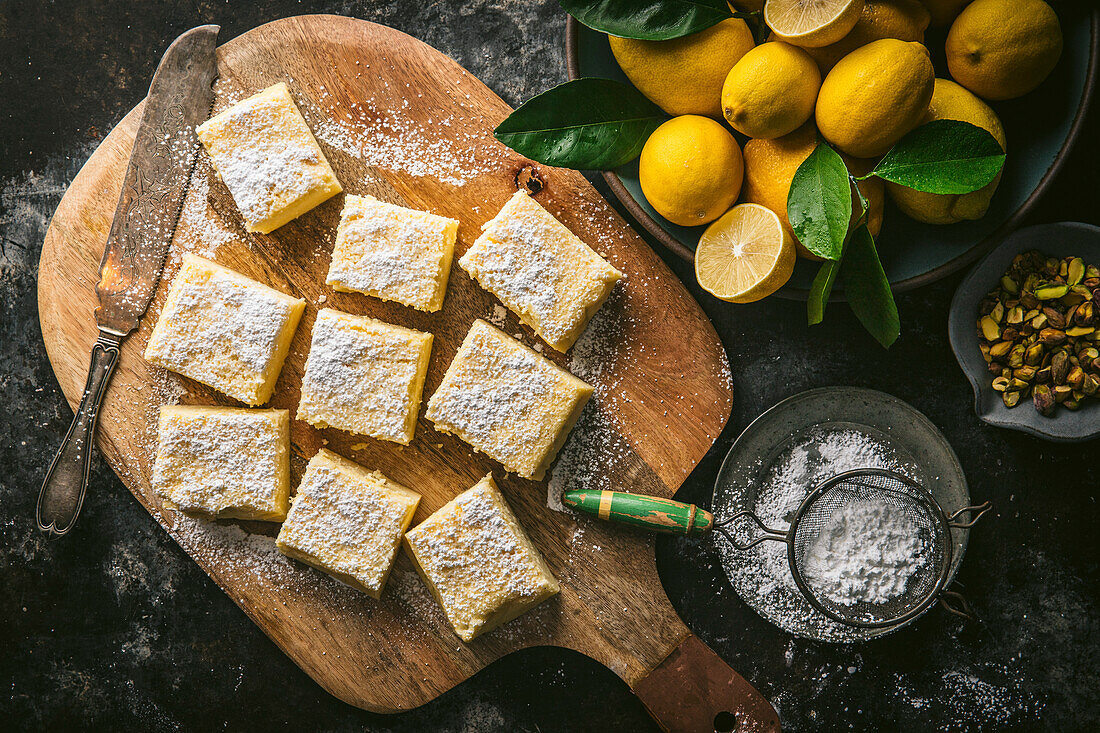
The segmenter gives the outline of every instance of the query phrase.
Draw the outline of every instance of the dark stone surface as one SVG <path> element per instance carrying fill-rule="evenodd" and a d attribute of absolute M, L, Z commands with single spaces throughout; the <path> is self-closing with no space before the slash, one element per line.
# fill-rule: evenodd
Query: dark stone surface
<path fill-rule="evenodd" d="M 40 479 L 71 418 L 46 359 L 37 320 L 35 270 L 45 227 L 66 186 L 108 129 L 141 98 L 161 52 L 176 34 L 199 23 L 220 23 L 224 40 L 270 19 L 311 11 L 347 14 L 396 26 L 451 54 L 513 104 L 564 79 L 564 18 L 555 2 L 479 0 L 444 3 L 391 2 L 140 3 L 129 0 L 63 1 L 8 0 L 0 5 L 0 375 L 6 410 L 0 426 L 0 707 L 7 728 L 244 729 L 279 724 L 309 729 L 411 731 L 655 730 L 641 706 L 614 674 L 580 655 L 554 649 L 532 650 L 504 659 L 436 701 L 403 716 L 379 716 L 356 710 L 330 697 L 290 662 L 153 522 L 100 459 L 96 460 L 88 499 L 76 530 L 62 541 L 49 541 L 33 528 L 33 507 Z M 742 427 L 774 402 L 806 388 L 839 383 L 878 388 L 906 400 L 928 415 L 956 448 L 977 500 L 993 499 L 998 510 L 975 530 L 959 579 L 985 623 L 964 627 L 939 610 L 890 639 L 860 646 L 838 647 L 795 640 L 763 621 L 734 595 L 707 541 L 661 541 L 657 561 L 669 595 L 689 626 L 774 701 L 788 730 L 1096 730 L 1100 725 L 1098 442 L 1065 447 L 982 426 L 972 414 L 970 390 L 946 343 L 946 313 L 957 277 L 899 298 L 904 334 L 889 353 L 874 345 L 843 306 L 833 306 L 824 326 L 806 329 L 803 305 L 774 299 L 750 306 L 728 306 L 694 291 L 716 324 L 730 355 L 736 382 L 735 416 L 718 443 L 679 494 L 706 505 L 721 456 Z M 1100 161 L 1095 135 L 1100 111 L 1093 109 L 1082 144 L 1028 223 L 1062 220 L 1097 221 L 1095 172 Z M 693 279 L 687 266 L 670 262 L 685 282 Z"/>

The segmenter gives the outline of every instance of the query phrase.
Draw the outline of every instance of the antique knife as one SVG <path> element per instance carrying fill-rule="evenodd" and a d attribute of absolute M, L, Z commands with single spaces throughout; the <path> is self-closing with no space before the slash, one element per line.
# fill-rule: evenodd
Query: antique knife
<path fill-rule="evenodd" d="M 177 222 L 198 146 L 194 128 L 209 116 L 214 96 L 212 85 L 216 74 L 215 47 L 219 26 L 207 25 L 189 30 L 173 42 L 162 59 L 152 80 L 102 259 L 96 288 L 99 304 L 95 312 L 100 334 L 92 349 L 88 379 L 73 422 L 46 475 L 37 503 L 36 516 L 38 528 L 60 536 L 66 533 L 75 525 L 86 491 L 99 408 L 119 357 L 121 340 L 136 329 L 155 292 Z"/>

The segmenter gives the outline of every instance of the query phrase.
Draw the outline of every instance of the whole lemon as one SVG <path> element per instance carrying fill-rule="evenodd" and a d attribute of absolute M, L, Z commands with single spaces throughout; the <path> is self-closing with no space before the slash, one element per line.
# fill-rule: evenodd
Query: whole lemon
<path fill-rule="evenodd" d="M 1051 6 L 1041 0 L 976 0 L 963 10 L 950 29 L 946 44 L 947 67 L 956 81 L 979 96 L 989 100 L 1003 100 L 1018 97 L 1036 88 L 1052 71 L 1062 53 L 1063 39 L 1058 18 Z"/>
<path fill-rule="evenodd" d="M 810 55 L 800 48 L 781 42 L 768 42 L 756 47 L 745 54 L 734 66 L 726 77 L 721 96 L 722 110 L 726 119 L 733 128 L 745 135 L 754 138 L 774 138 L 788 134 L 806 122 L 813 113 L 821 80 L 820 72 Z"/>
<path fill-rule="evenodd" d="M 735 201 L 741 188 L 743 173 L 742 153 L 735 139 L 721 124 L 709 118 L 696 115 L 684 115 L 667 121 L 655 130 L 644 145 L 639 162 L 639 178 L 643 194 L 658 213 L 675 224 L 693 226 L 711 222 L 727 211 Z"/>
<path fill-rule="evenodd" d="M 930 224 L 949 224 L 981 218 L 986 212 L 1000 179 L 999 175 L 983 189 L 962 195 L 941 195 L 922 192 L 892 183 L 887 184 L 888 192 L 901 211 L 912 218 Z M 936 79 L 933 97 L 925 121 L 948 119 L 965 121 L 989 131 L 1002 147 L 1006 148 L 1006 137 L 1001 121 L 990 107 L 973 94 L 954 82 L 944 79 Z"/>
<path fill-rule="evenodd" d="M 774 139 L 754 139 L 747 142 L 744 148 L 744 180 L 741 191 L 741 202 L 761 204 L 776 213 L 784 227 L 794 240 L 799 255 L 809 259 L 821 259 L 811 253 L 799 242 L 790 225 L 787 213 L 787 200 L 792 180 L 798 168 L 813 150 L 817 142 L 817 131 L 811 121 L 788 135 Z M 881 229 L 885 196 L 881 180 L 872 178 L 859 183 L 859 189 L 868 200 L 868 229 L 876 237 Z M 850 171 L 857 176 L 869 172 L 870 167 L 866 161 L 846 159 Z M 858 202 L 853 194 L 853 224 L 858 212 Z"/>
<path fill-rule="evenodd" d="M 926 112 L 933 92 L 934 72 L 927 50 L 922 44 L 894 39 L 881 39 L 860 47 L 840 60 L 829 73 L 822 84 L 816 106 L 816 121 L 821 134 L 842 151 L 856 158 L 867 158 L 882 155 L 917 124 Z"/>
<path fill-rule="evenodd" d="M 931 16 L 931 24 L 936 27 L 941 27 L 946 26 L 952 22 L 960 12 L 971 0 L 922 0 L 922 2 L 927 8 Z"/>
<path fill-rule="evenodd" d="M 919 0 L 867 0 L 854 28 L 841 41 L 822 47 L 805 49 L 818 64 L 823 74 L 827 73 L 842 58 L 852 51 L 873 41 L 885 38 L 894 38 L 899 40 L 924 43 L 924 32 L 930 24 L 930 13 Z"/>
<path fill-rule="evenodd" d="M 636 88 L 670 115 L 698 114 L 721 118 L 720 97 L 726 75 L 738 60 L 755 45 L 751 31 L 743 20 L 734 18 L 719 23 L 703 31 L 672 40 L 650 41 L 609 36 L 610 47 L 620 67 Z"/>

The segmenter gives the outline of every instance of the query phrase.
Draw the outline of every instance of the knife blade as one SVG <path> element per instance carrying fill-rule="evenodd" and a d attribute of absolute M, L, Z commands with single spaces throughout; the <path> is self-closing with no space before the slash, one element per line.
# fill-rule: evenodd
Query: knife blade
<path fill-rule="evenodd" d="M 194 128 L 209 116 L 213 101 L 212 83 L 216 75 L 215 45 L 219 26 L 208 25 L 195 28 L 183 34 L 170 45 L 153 77 L 100 267 L 100 278 L 95 288 L 100 302 L 95 314 L 101 329 L 124 336 L 135 329 L 153 297 L 175 228 L 198 146 Z"/>
<path fill-rule="evenodd" d="M 63 536 L 74 526 L 84 500 L 99 409 L 119 357 L 121 340 L 137 327 L 156 290 L 175 228 L 198 148 L 194 127 L 208 117 L 214 100 L 212 84 L 217 72 L 215 51 L 218 25 L 197 26 L 178 37 L 165 52 L 152 80 L 100 266 L 96 291 L 99 302 L 95 312 L 99 333 L 92 350 L 87 383 L 73 421 L 45 477 L 36 507 L 36 521 L 40 530 Z"/>

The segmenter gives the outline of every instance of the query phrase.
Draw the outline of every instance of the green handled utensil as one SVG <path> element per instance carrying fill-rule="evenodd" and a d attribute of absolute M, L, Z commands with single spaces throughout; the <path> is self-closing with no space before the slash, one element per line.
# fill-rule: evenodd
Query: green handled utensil
<path fill-rule="evenodd" d="M 703 534 L 714 528 L 714 518 L 712 513 L 691 504 L 658 497 L 605 490 L 574 490 L 563 493 L 563 501 L 566 505 L 604 520 L 609 520 L 661 533 L 691 536 Z"/>
<path fill-rule="evenodd" d="M 833 620 L 855 627 L 886 628 L 914 618 L 938 600 L 951 612 L 971 619 L 965 600 L 957 593 L 946 590 L 953 551 L 952 529 L 970 529 L 991 506 L 991 502 L 965 507 L 948 516 L 936 500 L 918 481 L 886 469 L 864 468 L 839 473 L 819 483 L 808 494 L 785 530 L 770 529 L 753 511 L 740 511 L 716 524 L 712 514 L 691 504 L 656 497 L 603 490 L 576 490 L 563 493 L 564 504 L 604 520 L 631 525 L 651 531 L 689 536 L 703 534 L 715 530 L 736 549 L 745 551 L 767 540 L 787 544 L 788 561 L 795 584 L 813 607 Z M 914 531 L 925 543 L 927 558 L 914 565 L 901 593 L 882 601 L 843 604 L 821 593 L 803 573 L 818 537 L 829 531 L 831 519 L 840 508 L 859 503 L 887 506 L 908 519 Z M 747 523 L 740 539 L 733 526 L 743 520 Z M 955 608 L 946 598 L 961 602 L 961 608 Z M 968 511 L 972 516 L 965 522 L 958 518 Z"/>

